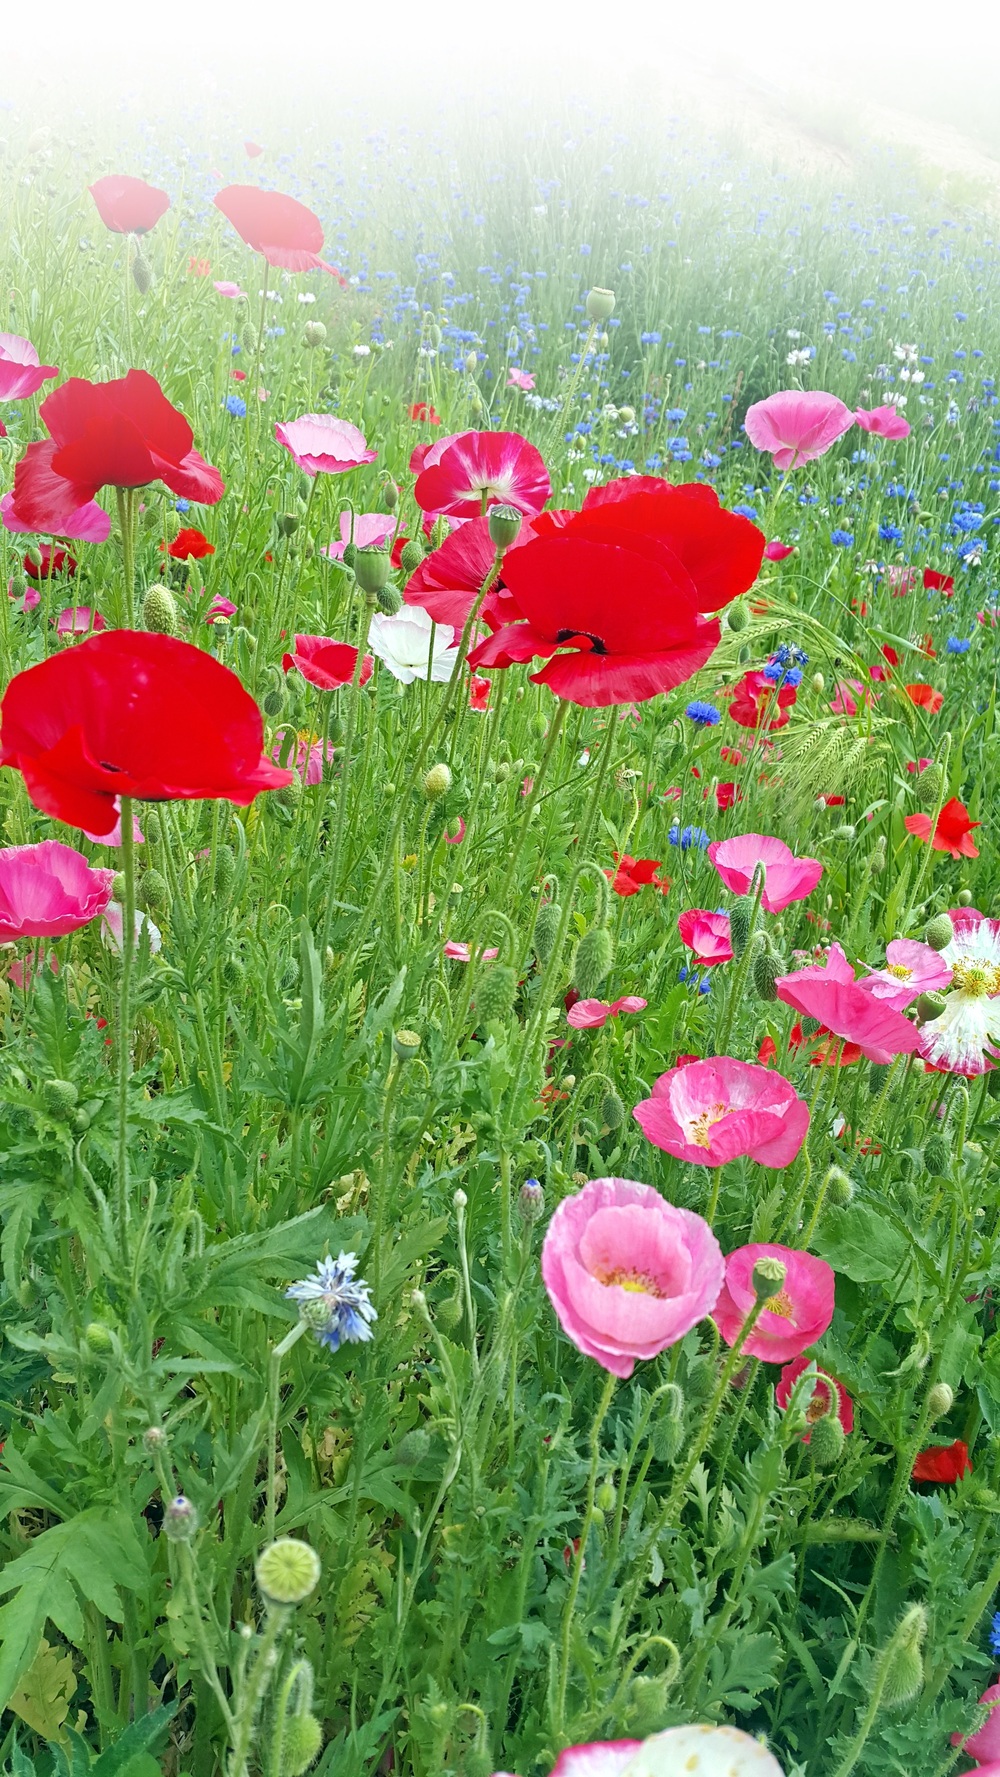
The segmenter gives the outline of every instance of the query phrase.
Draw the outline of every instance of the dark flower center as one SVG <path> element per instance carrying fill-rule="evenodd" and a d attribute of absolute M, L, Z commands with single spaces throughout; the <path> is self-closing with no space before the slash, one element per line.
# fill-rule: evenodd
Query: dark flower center
<path fill-rule="evenodd" d="M 571 628 L 563 628 L 556 632 L 556 641 L 561 644 L 566 643 L 581 637 L 591 643 L 592 651 L 597 654 L 606 655 L 609 651 L 603 639 L 593 633 Z"/>

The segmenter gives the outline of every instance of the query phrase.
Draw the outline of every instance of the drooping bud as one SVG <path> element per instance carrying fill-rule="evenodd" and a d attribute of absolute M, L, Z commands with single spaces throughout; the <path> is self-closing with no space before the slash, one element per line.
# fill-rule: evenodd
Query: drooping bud
<path fill-rule="evenodd" d="M 613 1483 L 610 1479 L 606 1479 L 596 1488 L 595 1503 L 599 1510 L 606 1513 L 614 1510 L 617 1500 L 617 1493 Z"/>
<path fill-rule="evenodd" d="M 518 1207 L 522 1221 L 529 1226 L 539 1219 L 544 1211 L 544 1192 L 539 1180 L 527 1177 L 523 1183 L 518 1194 Z"/>
<path fill-rule="evenodd" d="M 477 978 L 475 992 L 475 1009 L 480 1020 L 485 1022 L 508 1015 L 511 1011 L 516 990 L 516 977 L 513 967 L 495 962 L 484 974 Z"/>
<path fill-rule="evenodd" d="M 348 542 L 344 547 L 342 558 L 345 567 L 353 572 L 356 562 L 358 551 L 357 545 L 352 542 Z"/>
<path fill-rule="evenodd" d="M 452 785 L 452 774 L 448 764 L 442 761 L 432 766 L 426 773 L 423 780 L 423 791 L 428 800 L 435 801 L 447 794 Z"/>
<path fill-rule="evenodd" d="M 578 941 L 573 962 L 573 982 L 582 998 L 593 997 L 611 969 L 614 961 L 614 941 L 611 933 L 603 924 L 589 928 Z"/>
<path fill-rule="evenodd" d="M 519 534 L 522 522 L 522 515 L 518 509 L 509 505 L 502 504 L 492 507 L 488 514 L 488 524 L 490 539 L 498 550 L 505 550 L 515 543 Z"/>
<path fill-rule="evenodd" d="M 971 890 L 963 889 L 958 894 L 957 899 L 959 906 L 965 908 L 971 906 L 973 898 Z"/>
<path fill-rule="evenodd" d="M 314 349 L 323 345 L 327 337 L 327 330 L 325 324 L 317 320 L 306 322 L 303 331 L 303 345 L 309 349 Z"/>
<path fill-rule="evenodd" d="M 265 715 L 273 718 L 279 715 L 284 707 L 285 697 L 284 685 L 273 685 L 265 694 L 262 700 L 262 709 Z"/>
<path fill-rule="evenodd" d="M 765 1302 L 780 1293 L 786 1279 L 787 1269 L 783 1262 L 772 1255 L 765 1254 L 754 1265 L 752 1273 L 752 1285 L 757 1302 Z"/>
<path fill-rule="evenodd" d="M 750 614 L 746 605 L 742 600 L 737 599 L 732 602 L 728 608 L 726 618 L 728 629 L 734 633 L 739 633 L 746 629 L 750 621 Z"/>
<path fill-rule="evenodd" d="M 285 1722 L 281 1746 L 281 1777 L 301 1777 L 315 1761 L 322 1747 L 323 1735 L 321 1724 L 315 1715 L 307 1711 L 290 1716 Z"/>
<path fill-rule="evenodd" d="M 393 1034 L 392 1042 L 393 1050 L 397 1060 L 402 1064 L 416 1057 L 420 1049 L 422 1040 L 419 1034 L 407 1028 L 399 1028 Z"/>
<path fill-rule="evenodd" d="M 589 320 L 595 323 L 606 323 L 611 317 L 614 311 L 616 299 L 613 291 L 600 287 L 595 287 L 590 290 L 586 299 L 586 313 Z"/>
<path fill-rule="evenodd" d="M 402 569 L 408 576 L 415 572 L 425 558 L 425 553 L 421 543 L 411 539 L 404 544 L 401 552 L 400 561 Z"/>
<path fill-rule="evenodd" d="M 539 909 L 536 920 L 533 939 L 534 953 L 540 965 L 544 965 L 549 959 L 555 945 L 562 916 L 562 910 L 558 903 L 551 901 L 543 904 Z"/>
<path fill-rule="evenodd" d="M 876 1681 L 880 1686 L 880 1703 L 890 1709 L 899 1708 L 916 1696 L 924 1682 L 923 1660 L 921 1651 L 927 1628 L 927 1611 L 922 1605 L 915 1605 L 908 1608 L 879 1659 L 876 1669 Z"/>
<path fill-rule="evenodd" d="M 388 553 L 380 547 L 373 546 L 358 549 L 354 565 L 354 571 L 359 587 L 368 594 L 378 594 L 386 585 L 391 565 Z"/>
<path fill-rule="evenodd" d="M 839 1167 L 834 1166 L 829 1168 L 826 1177 L 827 1200 L 833 1207 L 846 1207 L 852 1200 L 855 1194 L 855 1185 L 850 1176 Z"/>
<path fill-rule="evenodd" d="M 176 604 L 172 594 L 165 585 L 157 583 L 149 587 L 144 596 L 142 607 L 142 617 L 143 627 L 149 632 L 175 636 L 178 629 L 178 617 Z"/>
<path fill-rule="evenodd" d="M 400 489 L 394 481 L 387 477 L 381 484 L 379 496 L 382 509 L 388 513 L 394 512 L 398 504 Z"/>
<path fill-rule="evenodd" d="M 822 673 L 818 671 L 812 675 L 811 682 L 811 687 L 814 693 L 821 695 L 825 689 L 825 679 Z"/>
<path fill-rule="evenodd" d="M 397 1461 L 407 1467 L 415 1466 L 429 1451 L 431 1443 L 431 1434 L 425 1426 L 421 1425 L 412 1428 L 404 1434 L 395 1447 L 394 1454 Z"/>
<path fill-rule="evenodd" d="M 954 1391 L 946 1382 L 938 1382 L 929 1390 L 926 1402 L 926 1408 L 930 1424 L 947 1415 L 951 1410 L 954 1403 Z"/>
<path fill-rule="evenodd" d="M 950 917 L 945 913 L 940 913 L 930 920 L 925 930 L 924 936 L 927 944 L 936 951 L 943 951 L 954 938 L 954 928 Z"/>
<path fill-rule="evenodd" d="M 474 350 L 467 353 L 464 360 L 465 371 L 470 374 L 474 373 L 478 364 L 478 355 Z"/>
<path fill-rule="evenodd" d="M 241 329 L 239 342 L 243 351 L 250 356 L 254 356 L 258 349 L 259 337 L 255 328 L 248 320 Z"/>
<path fill-rule="evenodd" d="M 236 872 L 236 859 L 232 846 L 223 843 L 216 849 L 213 883 L 214 893 L 221 898 L 228 899 L 234 883 Z"/>
<path fill-rule="evenodd" d="M 84 1339 L 89 1351 L 98 1356 L 110 1355 L 114 1348 L 114 1341 L 110 1329 L 103 1323 L 94 1321 L 88 1324 L 84 1330 Z"/>
<path fill-rule="evenodd" d="M 255 1575 L 259 1589 L 268 1603 L 283 1606 L 301 1603 L 311 1595 L 319 1581 L 322 1569 L 319 1556 L 309 1544 L 295 1537 L 280 1537 L 264 1549 L 255 1562 Z"/>
<path fill-rule="evenodd" d="M 272 793 L 273 799 L 278 806 L 289 811 L 295 811 L 302 799 L 304 789 L 301 777 L 295 774 L 289 784 L 283 786 Z"/>
<path fill-rule="evenodd" d="M 141 296 L 145 296 L 151 288 L 154 280 L 152 269 L 140 250 L 136 247 L 131 264 L 131 274 L 135 285 Z"/>
<path fill-rule="evenodd" d="M 785 964 L 767 941 L 762 945 L 758 942 L 751 961 L 751 977 L 755 994 L 762 1001 L 773 1001 L 777 1000 L 776 980 L 786 972 Z"/>
<path fill-rule="evenodd" d="M 871 857 L 871 869 L 873 874 L 881 874 L 885 871 L 887 863 L 887 855 L 886 840 L 884 835 L 880 835 L 873 849 Z"/>

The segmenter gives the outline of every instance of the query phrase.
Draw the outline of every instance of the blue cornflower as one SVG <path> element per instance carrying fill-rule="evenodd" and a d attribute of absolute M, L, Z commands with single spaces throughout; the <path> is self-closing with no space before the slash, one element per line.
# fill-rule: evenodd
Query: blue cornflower
<path fill-rule="evenodd" d="M 686 707 L 685 714 L 690 720 L 698 725 L 706 726 L 713 726 L 719 723 L 721 719 L 721 712 L 713 705 L 707 702 L 695 700 Z"/>
<path fill-rule="evenodd" d="M 787 667 L 777 660 L 773 660 L 764 665 L 763 676 L 772 683 L 797 687 L 802 681 L 802 673 L 800 669 L 793 667 Z"/>
<path fill-rule="evenodd" d="M 1000 1612 L 997 1612 L 992 1619 L 989 1635 L 989 1643 L 991 1651 L 995 1656 L 1000 1656 Z"/>
<path fill-rule="evenodd" d="M 711 990 L 711 980 L 707 973 L 699 977 L 695 971 L 689 971 L 683 964 L 678 971 L 678 978 L 681 983 L 688 982 L 693 986 L 697 986 L 700 995 L 707 995 Z"/>
<path fill-rule="evenodd" d="M 247 408 L 246 403 L 241 397 L 231 394 L 226 399 L 225 403 L 227 410 L 233 417 L 242 418 L 246 416 Z"/>
<path fill-rule="evenodd" d="M 675 823 L 668 832 L 668 839 L 670 844 L 686 852 L 693 847 L 702 850 L 706 849 L 710 842 L 710 835 L 703 829 L 698 827 L 686 826 L 682 829 Z"/>
<path fill-rule="evenodd" d="M 784 666 L 791 665 L 805 666 L 808 662 L 809 657 L 803 650 L 792 644 L 782 643 L 777 647 L 769 658 L 773 664 Z"/>
<path fill-rule="evenodd" d="M 843 529 L 836 529 L 831 532 L 830 540 L 833 545 L 839 547 L 849 547 L 853 545 L 854 541 L 854 534 L 847 530 Z"/>
<path fill-rule="evenodd" d="M 879 538 L 886 542 L 899 542 L 903 540 L 904 533 L 901 527 L 892 523 L 883 523 L 879 528 Z"/>
<path fill-rule="evenodd" d="M 285 1296 L 300 1303 L 300 1316 L 312 1329 L 320 1343 L 335 1353 L 343 1342 L 359 1343 L 372 1340 L 371 1324 L 379 1317 L 369 1298 L 369 1285 L 363 1280 L 354 1280 L 358 1261 L 356 1254 L 341 1251 L 336 1261 L 328 1256 L 318 1263 L 315 1276 L 296 1282 L 286 1289 Z"/>
<path fill-rule="evenodd" d="M 174 503 L 175 509 L 178 513 L 183 515 L 189 511 L 191 502 L 183 498 L 177 498 Z"/>
<path fill-rule="evenodd" d="M 735 513 L 746 518 L 751 521 L 756 521 L 757 517 L 757 513 L 754 507 L 746 503 L 735 504 L 732 509 Z"/>
<path fill-rule="evenodd" d="M 949 654 L 958 655 L 964 655 L 969 651 L 971 644 L 970 639 L 963 639 L 952 636 L 948 638 L 946 645 L 946 650 Z"/>

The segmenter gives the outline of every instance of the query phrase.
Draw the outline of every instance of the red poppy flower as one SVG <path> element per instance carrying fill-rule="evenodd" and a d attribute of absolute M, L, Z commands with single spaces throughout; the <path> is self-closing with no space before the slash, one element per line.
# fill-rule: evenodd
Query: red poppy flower
<path fill-rule="evenodd" d="M 420 470 L 414 491 L 417 504 L 425 511 L 465 518 L 481 515 L 483 500 L 512 505 L 529 517 L 540 512 L 551 492 L 551 482 L 543 460 L 537 449 L 517 433 L 470 431 L 440 442 L 446 446 L 436 461 Z"/>
<path fill-rule="evenodd" d="M 479 712 L 485 711 L 488 707 L 491 688 L 491 681 L 470 673 L 469 690 L 469 708 L 474 711 Z"/>
<path fill-rule="evenodd" d="M 549 662 L 530 678 L 547 686 L 559 697 L 588 708 L 644 701 L 685 682 L 706 664 L 721 636 L 717 620 L 702 618 L 693 602 L 694 588 L 680 560 L 654 538 L 606 529 L 599 537 L 567 529 L 533 539 L 504 557 L 504 580 L 526 622 L 509 622 L 473 650 L 468 659 L 474 669 L 506 666 L 541 654 Z"/>
<path fill-rule="evenodd" d="M 38 410 L 52 437 L 30 444 L 16 468 L 13 505 L 17 520 L 48 534 L 63 534 L 79 512 L 104 485 L 134 489 L 160 480 L 176 495 L 199 503 L 214 504 L 224 493 L 223 477 L 194 450 L 192 430 L 183 415 L 169 403 L 156 379 L 145 371 L 132 369 L 124 377 L 99 384 L 73 377 L 46 397 Z"/>
<path fill-rule="evenodd" d="M 96 181 L 89 189 L 105 226 L 112 232 L 141 234 L 151 230 L 171 205 L 168 193 L 137 178 L 125 175 L 110 175 Z"/>
<path fill-rule="evenodd" d="M 255 142 L 247 139 L 244 143 L 244 148 L 246 153 L 249 158 L 256 158 L 263 154 L 264 150 L 260 145 Z"/>
<path fill-rule="evenodd" d="M 191 255 L 188 262 L 188 273 L 193 276 L 206 277 L 210 275 L 211 269 L 211 262 L 206 258 L 198 258 Z"/>
<path fill-rule="evenodd" d="M 958 798 L 952 797 L 942 808 L 932 829 L 931 817 L 924 813 L 913 814 L 905 817 L 904 824 L 907 831 L 923 841 L 930 841 L 933 850 L 946 851 L 954 858 L 964 857 L 975 858 L 980 854 L 970 837 L 971 831 L 982 823 L 969 821 L 967 808 Z"/>
<path fill-rule="evenodd" d="M 461 525 L 421 562 L 407 583 L 403 596 L 406 604 L 421 606 L 437 623 L 450 625 L 460 633 L 496 560 L 496 549 L 489 535 L 489 519 L 477 517 Z M 491 588 L 481 610 L 481 616 L 490 629 L 520 620 L 521 612 L 507 591 L 503 571 Z M 505 561 L 534 534 L 528 523 L 522 525 L 517 542 L 506 554 Z"/>
<path fill-rule="evenodd" d="M 935 570 L 925 569 L 922 576 L 922 582 L 924 590 L 936 590 L 941 592 L 943 596 L 949 598 L 953 595 L 954 583 L 954 577 Z"/>
<path fill-rule="evenodd" d="M 298 272 L 321 268 L 336 276 L 343 285 L 346 281 L 338 271 L 320 257 L 324 239 L 322 225 L 314 213 L 296 199 L 283 194 L 245 185 L 232 185 L 219 192 L 213 200 L 251 250 L 260 252 L 270 265 Z"/>
<path fill-rule="evenodd" d="M 716 787 L 716 800 L 720 812 L 725 812 L 737 802 L 744 800 L 742 791 L 735 782 L 719 782 Z"/>
<path fill-rule="evenodd" d="M 204 650 L 166 635 L 109 629 L 14 676 L 0 704 L 0 764 L 21 771 L 30 799 L 44 812 L 88 833 L 105 834 L 116 826 L 119 796 L 150 800 L 225 799 L 246 806 L 260 791 L 285 787 L 293 777 L 263 756 L 263 725 L 260 711 L 235 674 Z"/>
<path fill-rule="evenodd" d="M 176 560 L 203 559 L 215 552 L 215 546 L 209 543 L 201 531 L 195 528 L 185 528 L 180 530 L 176 538 L 168 545 L 161 544 L 161 550 L 165 548 L 168 555 Z"/>
<path fill-rule="evenodd" d="M 625 897 L 638 893 L 641 888 L 650 885 L 659 889 L 661 893 L 667 894 L 671 886 L 670 880 L 661 878 L 656 874 L 660 867 L 660 860 L 636 859 L 627 854 L 613 853 L 616 864 L 616 871 L 604 870 L 614 892 L 619 895 Z"/>
<path fill-rule="evenodd" d="M 69 577 L 75 574 L 77 569 L 77 561 L 67 550 L 47 544 L 41 544 L 37 552 L 41 555 L 41 565 L 36 565 L 28 554 L 23 557 L 24 574 L 30 579 L 37 582 L 65 572 Z"/>
<path fill-rule="evenodd" d="M 953 1483 L 972 1471 L 967 1444 L 959 1439 L 948 1446 L 927 1448 L 918 1455 L 913 1465 L 912 1478 L 918 1481 Z"/>
<path fill-rule="evenodd" d="M 720 747 L 720 756 L 723 761 L 734 765 L 738 765 L 742 763 L 745 756 L 739 748 L 724 745 Z"/>
<path fill-rule="evenodd" d="M 907 695 L 915 706 L 925 709 L 929 714 L 935 714 L 941 709 L 944 699 L 943 694 L 927 684 L 923 683 L 907 684 L 904 688 Z"/>
<path fill-rule="evenodd" d="M 756 730 L 762 726 L 771 731 L 782 728 L 789 720 L 789 711 L 797 699 L 796 688 L 790 685 L 777 686 L 760 671 L 748 671 L 734 689 L 733 700 L 729 705 L 729 714 L 738 725 Z"/>
<path fill-rule="evenodd" d="M 757 1055 L 757 1063 L 766 1066 L 770 1066 L 777 1060 L 777 1047 L 773 1038 L 766 1034 L 760 1045 Z"/>
<path fill-rule="evenodd" d="M 323 690 L 332 690 L 351 682 L 355 671 L 358 651 L 356 647 L 324 637 L 295 634 L 295 653 L 284 653 L 282 663 L 285 672 L 295 668 L 312 684 Z M 363 658 L 359 684 L 366 684 L 373 671 L 373 657 L 367 654 Z"/>
<path fill-rule="evenodd" d="M 411 421 L 419 423 L 426 423 L 432 426 L 441 426 L 442 421 L 432 404 L 422 401 L 409 405 L 408 416 Z"/>

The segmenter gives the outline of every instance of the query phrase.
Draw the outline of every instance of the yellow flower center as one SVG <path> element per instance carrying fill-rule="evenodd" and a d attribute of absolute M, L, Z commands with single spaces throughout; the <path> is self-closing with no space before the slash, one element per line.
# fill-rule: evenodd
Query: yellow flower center
<path fill-rule="evenodd" d="M 912 970 L 903 964 L 897 963 L 887 965 L 885 972 L 901 980 L 906 980 L 910 978 L 912 974 Z"/>
<path fill-rule="evenodd" d="M 621 1269 L 597 1275 L 597 1280 L 605 1285 L 616 1285 L 631 1293 L 645 1293 L 661 1299 L 665 1294 L 655 1279 L 647 1274 Z"/>
<path fill-rule="evenodd" d="M 710 1129 L 727 1114 L 727 1106 L 718 1102 L 713 1108 L 707 1109 L 691 1120 L 689 1128 L 689 1139 L 691 1143 L 707 1149 L 711 1144 Z"/>
<path fill-rule="evenodd" d="M 1000 967 L 981 961 L 959 961 L 952 967 L 952 987 L 973 997 L 993 996 L 1000 993 Z"/>
<path fill-rule="evenodd" d="M 782 1289 L 775 1295 L 769 1298 L 766 1303 L 766 1310 L 783 1318 L 791 1318 L 794 1313 L 794 1304 L 786 1291 Z"/>

